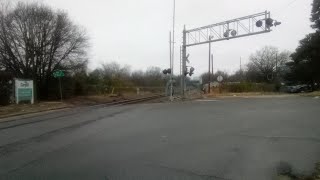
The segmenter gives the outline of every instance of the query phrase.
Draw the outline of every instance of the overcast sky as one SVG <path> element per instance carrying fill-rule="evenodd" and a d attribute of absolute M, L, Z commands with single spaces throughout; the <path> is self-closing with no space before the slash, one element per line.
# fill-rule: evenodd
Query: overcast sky
<path fill-rule="evenodd" d="M 172 18 L 173 0 L 38 0 L 59 9 L 67 11 L 73 21 L 87 29 L 90 39 L 91 48 L 90 51 L 90 69 L 97 67 L 102 63 L 107 62 L 116 61 L 122 64 L 127 64 L 131 66 L 133 70 L 138 69 L 145 69 L 150 66 L 158 66 L 166 69 L 169 65 L 169 32 L 172 27 Z M 233 72 L 239 68 L 239 60 L 241 56 L 244 62 L 248 62 L 249 55 L 266 45 L 276 46 L 281 50 L 287 50 L 294 51 L 298 44 L 299 40 L 303 38 L 307 33 L 312 32 L 309 20 L 312 0 L 201 0 L 176 0 L 176 31 L 175 72 L 179 72 L 179 48 L 181 44 L 182 36 L 182 30 L 184 23 L 188 29 L 211 24 L 268 10 L 273 18 L 282 22 L 282 25 L 274 28 L 273 32 L 256 36 L 249 37 L 215 43 L 212 44 L 214 53 L 214 69 L 224 70 L 228 72 Z M 189 48 L 191 64 L 196 68 L 196 76 L 208 69 L 208 44 Z"/>

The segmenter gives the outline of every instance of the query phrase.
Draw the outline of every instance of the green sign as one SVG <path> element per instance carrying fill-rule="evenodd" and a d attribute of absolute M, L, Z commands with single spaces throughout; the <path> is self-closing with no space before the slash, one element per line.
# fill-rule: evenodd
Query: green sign
<path fill-rule="evenodd" d="M 22 101 L 30 101 L 31 104 L 35 103 L 34 102 L 34 95 L 33 86 L 33 82 L 32 80 L 16 79 L 15 80 L 15 99 L 17 104 L 18 104 Z"/>
<path fill-rule="evenodd" d="M 33 95 L 32 93 L 32 89 L 31 88 L 28 88 L 24 89 L 18 89 L 18 93 L 19 101 L 27 101 L 31 100 Z"/>
<path fill-rule="evenodd" d="M 53 72 L 53 76 L 56 78 L 60 78 L 65 76 L 64 72 L 62 70 L 58 70 Z"/>

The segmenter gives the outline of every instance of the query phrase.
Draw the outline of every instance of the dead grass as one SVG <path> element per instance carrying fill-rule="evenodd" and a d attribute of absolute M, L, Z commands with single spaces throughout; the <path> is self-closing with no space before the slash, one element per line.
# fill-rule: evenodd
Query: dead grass
<path fill-rule="evenodd" d="M 320 97 L 320 91 L 313 91 L 315 92 L 307 93 L 301 93 L 300 95 L 304 96 L 313 97 Z"/>
<path fill-rule="evenodd" d="M 263 96 L 279 96 L 290 95 L 290 94 L 274 92 L 254 92 L 238 93 L 221 92 L 223 93 L 215 92 L 214 92 L 210 94 L 206 94 L 206 97 L 213 97 L 211 98 L 218 97 L 246 97 Z"/>
<path fill-rule="evenodd" d="M 152 93 L 146 93 L 139 95 L 134 94 L 136 93 L 126 93 L 126 94 L 119 96 L 110 97 L 109 95 L 103 96 L 104 95 L 98 96 L 82 96 L 69 99 L 65 100 L 62 102 L 57 101 L 53 102 L 43 102 L 37 103 L 33 105 L 27 104 L 14 104 L 7 106 L 0 106 L 0 119 L 12 116 L 24 115 L 25 114 L 35 113 L 48 111 L 66 108 L 70 108 L 80 106 L 86 106 L 91 105 L 102 104 L 116 101 L 132 99 L 145 97 L 153 95 Z"/>
<path fill-rule="evenodd" d="M 0 106 L 0 118 L 6 118 L 4 117 L 14 116 L 32 113 L 41 112 L 59 109 L 65 108 L 72 107 L 72 105 L 62 102 L 40 102 L 42 103 L 37 103 L 33 105 L 27 104 L 18 104 L 20 105 L 15 104 L 7 106 Z"/>

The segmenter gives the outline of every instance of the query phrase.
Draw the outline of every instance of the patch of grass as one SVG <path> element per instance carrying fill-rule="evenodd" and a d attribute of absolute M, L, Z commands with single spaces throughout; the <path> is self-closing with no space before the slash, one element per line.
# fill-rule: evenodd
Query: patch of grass
<path fill-rule="evenodd" d="M 301 93 L 301 96 L 314 97 L 320 97 L 320 91 L 313 91 L 315 92 L 307 93 Z"/>
<path fill-rule="evenodd" d="M 248 92 L 274 92 L 276 89 L 276 85 L 274 84 L 259 83 L 241 82 L 242 83 L 232 84 L 227 84 L 223 85 L 222 90 L 222 91 L 227 92 L 239 93 Z"/>

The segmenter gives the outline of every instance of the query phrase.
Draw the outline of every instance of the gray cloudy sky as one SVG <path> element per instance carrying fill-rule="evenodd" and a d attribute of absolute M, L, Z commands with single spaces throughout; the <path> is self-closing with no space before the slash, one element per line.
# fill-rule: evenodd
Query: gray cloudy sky
<path fill-rule="evenodd" d="M 91 39 L 90 61 L 90 68 L 98 67 L 102 62 L 107 62 L 116 61 L 122 64 L 126 64 L 131 65 L 132 69 L 145 69 L 149 66 L 157 66 L 164 68 L 169 67 L 169 32 L 172 26 L 172 16 L 173 0 L 40 0 L 40 1 L 60 9 L 66 10 L 74 21 L 86 28 Z M 252 14 L 269 10 L 273 18 L 282 22 L 281 26 L 274 28 L 273 32 L 261 35 L 215 43 L 213 45 L 215 70 L 219 69 L 232 72 L 238 69 L 240 56 L 242 57 L 244 62 L 248 62 L 249 55 L 262 47 L 266 45 L 272 45 L 278 47 L 282 50 L 288 50 L 292 51 L 297 47 L 299 40 L 311 31 L 309 20 L 312 0 L 201 0 L 176 0 L 176 56 L 175 71 L 179 72 L 179 48 L 182 38 L 182 29 L 184 24 L 189 28 L 193 28 Z M 191 64 L 196 68 L 196 76 L 207 70 L 208 56 L 208 44 L 189 48 Z"/>

